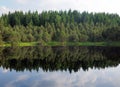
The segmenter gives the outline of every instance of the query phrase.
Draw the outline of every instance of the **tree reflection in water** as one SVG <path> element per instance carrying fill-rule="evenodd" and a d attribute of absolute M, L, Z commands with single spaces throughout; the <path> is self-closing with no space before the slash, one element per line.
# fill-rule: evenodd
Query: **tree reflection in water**
<path fill-rule="evenodd" d="M 40 47 L 24 47 L 6 48 L 0 48 L 0 66 L 7 69 L 19 71 L 23 71 L 27 70 L 30 71 L 34 70 L 39 71 L 40 68 L 47 72 L 48 71 L 56 71 L 58 70 L 65 71 L 69 70 L 69 72 L 73 72 L 72 71 L 76 72 L 81 69 L 82 69 L 85 71 L 86 71 L 90 68 L 95 69 L 95 68 L 99 69 L 109 67 L 117 66 L 120 62 L 120 47 L 76 47 L 64 47 L 66 46 L 58 47 L 59 46 L 53 47 L 44 47 L 38 46 Z"/>

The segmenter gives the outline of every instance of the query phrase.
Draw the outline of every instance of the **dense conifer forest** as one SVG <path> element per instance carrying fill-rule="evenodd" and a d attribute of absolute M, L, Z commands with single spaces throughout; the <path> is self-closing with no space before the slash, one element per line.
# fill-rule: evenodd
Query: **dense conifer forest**
<path fill-rule="evenodd" d="M 75 10 L 74 11 L 70 10 L 68 11 L 44 11 L 40 13 L 36 12 L 38 11 L 33 12 L 29 11 L 27 12 L 17 11 L 13 13 L 3 14 L 0 18 L 0 44 L 4 43 L 5 42 L 9 43 L 14 42 L 14 43 L 23 42 L 48 42 L 52 41 L 63 42 L 84 42 L 91 41 L 89 42 L 114 41 L 120 41 L 120 16 L 116 14 L 100 13 L 93 13 L 83 12 L 81 13 Z"/>

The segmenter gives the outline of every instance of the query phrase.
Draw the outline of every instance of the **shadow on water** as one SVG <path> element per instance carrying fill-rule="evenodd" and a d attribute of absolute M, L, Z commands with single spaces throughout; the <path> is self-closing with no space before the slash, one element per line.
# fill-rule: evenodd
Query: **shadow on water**
<path fill-rule="evenodd" d="M 109 67 L 115 67 L 119 65 L 120 61 L 120 48 L 118 47 L 16 47 L 14 48 L 0 48 L 0 66 L 7 69 L 19 71 L 26 71 L 24 70 L 30 71 L 34 70 L 39 71 L 40 67 L 41 68 L 45 71 L 56 71 L 58 70 L 65 71 L 69 70 L 69 72 L 73 72 L 72 71 L 76 72 L 81 69 L 82 69 L 85 71 L 86 71 L 90 68 L 95 69 L 95 68 L 99 69 L 104 68 L 102 69 Z"/>

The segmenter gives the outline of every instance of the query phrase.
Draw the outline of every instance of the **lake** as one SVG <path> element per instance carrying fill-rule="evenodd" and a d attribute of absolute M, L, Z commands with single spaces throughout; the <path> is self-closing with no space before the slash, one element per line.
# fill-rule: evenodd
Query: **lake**
<path fill-rule="evenodd" d="M 72 47 L 61 46 L 57 47 L 57 46 L 52 47 L 48 46 L 44 47 L 39 47 L 36 46 L 32 47 L 16 47 L 0 48 L 0 87 L 119 87 L 120 85 L 120 77 L 119 79 L 120 73 L 119 74 L 120 68 L 120 47 L 93 47 L 95 46 L 90 47 L 70 46 Z"/>

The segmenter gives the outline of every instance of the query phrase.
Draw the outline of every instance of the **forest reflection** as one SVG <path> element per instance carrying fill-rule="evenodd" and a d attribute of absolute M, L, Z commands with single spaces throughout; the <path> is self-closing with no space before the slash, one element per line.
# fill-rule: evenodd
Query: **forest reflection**
<path fill-rule="evenodd" d="M 72 72 L 72 71 L 76 72 L 81 69 L 85 70 L 86 72 L 89 68 L 94 69 L 103 69 L 109 67 L 115 67 L 119 65 L 120 61 L 120 47 L 77 47 L 79 46 L 73 47 L 67 47 L 63 46 L 59 47 L 58 46 L 50 47 L 44 47 L 38 46 L 36 47 L 23 47 L 5 48 L 0 48 L 0 66 L 6 69 L 10 69 L 11 72 L 12 70 L 19 71 L 25 71 L 25 70 L 29 71 L 36 70 L 34 71 L 39 71 L 40 67 L 43 71 L 56 71 L 60 70 L 63 71 L 67 71 Z"/>

